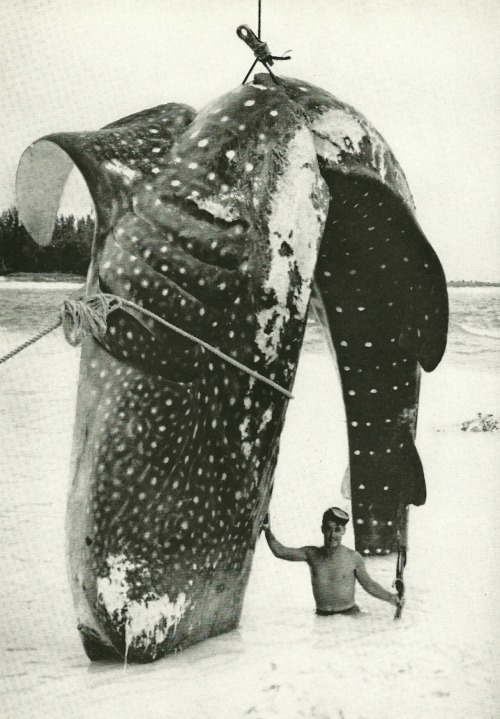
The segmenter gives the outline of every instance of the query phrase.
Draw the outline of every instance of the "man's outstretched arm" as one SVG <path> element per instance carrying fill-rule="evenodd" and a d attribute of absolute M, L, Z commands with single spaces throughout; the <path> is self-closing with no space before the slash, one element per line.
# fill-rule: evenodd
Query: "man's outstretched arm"
<path fill-rule="evenodd" d="M 368 593 L 377 598 L 390 603 L 398 607 L 401 601 L 396 593 L 393 593 L 386 590 L 379 584 L 370 577 L 366 569 L 364 561 L 361 555 L 357 554 L 356 561 L 355 575 L 360 584 Z"/>
<path fill-rule="evenodd" d="M 272 552 L 277 557 L 289 561 L 308 561 L 309 553 L 312 548 L 310 547 L 292 548 L 286 547 L 277 540 L 271 530 L 268 516 L 266 516 L 262 528 L 265 534 L 267 542 Z"/>

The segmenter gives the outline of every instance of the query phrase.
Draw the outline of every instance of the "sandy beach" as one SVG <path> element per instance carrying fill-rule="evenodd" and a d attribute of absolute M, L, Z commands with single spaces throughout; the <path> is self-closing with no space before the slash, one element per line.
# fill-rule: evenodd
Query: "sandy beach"
<path fill-rule="evenodd" d="M 66 345 L 59 329 L 1 367 L 2 407 L 0 418 L 2 548 L 3 560 L 0 626 L 2 690 L 1 719 L 96 717 L 162 719 L 279 718 L 354 719 L 485 718 L 498 716 L 498 621 L 495 608 L 500 587 L 497 572 L 500 445 L 500 432 L 463 432 L 459 425 L 480 413 L 500 417 L 500 390 L 497 371 L 487 363 L 459 361 L 451 351 L 433 374 L 423 376 L 417 442 L 426 473 L 428 499 L 425 506 L 411 509 L 406 605 L 401 622 L 393 622 L 391 607 L 370 597 L 358 587 L 357 600 L 363 611 L 361 617 L 315 617 L 307 566 L 276 561 L 263 539 L 258 543 L 240 629 L 149 665 L 90 664 L 80 647 L 65 570 L 64 519 L 79 353 Z M 350 509 L 339 490 L 347 459 L 347 440 L 343 405 L 335 366 L 325 347 L 318 346 L 317 327 L 309 326 L 282 442 L 271 511 L 274 533 L 286 545 L 321 543 L 320 518 L 325 507 L 334 504 Z M 389 589 L 394 577 L 395 557 L 369 558 L 368 568 L 373 577 Z M 12 331 L 2 338 L 4 352 L 26 337 L 26 331 Z M 345 544 L 352 546 L 352 533 L 346 533 Z"/>

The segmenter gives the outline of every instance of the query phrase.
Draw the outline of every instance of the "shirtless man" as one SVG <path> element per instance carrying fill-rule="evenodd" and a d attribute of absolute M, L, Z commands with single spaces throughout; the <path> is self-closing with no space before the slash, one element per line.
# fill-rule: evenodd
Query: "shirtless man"
<path fill-rule="evenodd" d="M 387 591 L 370 577 L 366 570 L 364 561 L 359 553 L 346 547 L 341 544 L 349 517 L 347 513 L 335 506 L 325 511 L 322 522 L 322 530 L 324 537 L 323 547 L 307 546 L 299 548 L 289 548 L 282 545 L 274 536 L 270 528 L 269 518 L 267 516 L 263 527 L 269 547 L 276 557 L 290 561 L 303 561 L 308 563 L 311 575 L 312 589 L 316 604 L 316 613 L 321 616 L 337 614 L 357 614 L 361 611 L 355 603 L 355 583 L 356 579 L 366 591 L 376 598 L 386 601 L 397 607 L 401 601 L 397 594 Z"/>

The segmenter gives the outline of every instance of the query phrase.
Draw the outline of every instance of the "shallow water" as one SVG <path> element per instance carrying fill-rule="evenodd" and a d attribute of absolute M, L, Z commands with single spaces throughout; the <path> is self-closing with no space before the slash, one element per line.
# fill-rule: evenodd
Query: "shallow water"
<path fill-rule="evenodd" d="M 436 372 L 423 378 L 418 445 L 426 471 L 429 494 L 426 506 L 412 510 L 407 587 L 408 599 L 401 622 L 392 621 L 392 608 L 358 589 L 357 600 L 364 612 L 360 619 L 315 617 L 306 565 L 276 561 L 263 541 L 258 542 L 240 629 L 148 666 L 89 663 L 79 644 L 65 572 L 64 519 L 79 352 L 66 345 L 59 329 L 0 368 L 2 411 L 0 415 L 0 520 L 2 528 L 2 568 L 0 628 L 2 693 L 0 716 L 9 719 L 32 717 L 129 717 L 194 719 L 252 717 L 375 719 L 449 717 L 454 719 L 497 716 L 495 689 L 498 666 L 496 634 L 498 482 L 500 444 L 496 435 L 470 435 L 460 432 L 457 424 L 479 412 L 499 413 L 500 395 L 497 381 L 483 362 L 485 355 L 470 348 L 467 370 L 450 337 L 450 352 Z M 348 508 L 338 489 L 347 461 L 347 440 L 339 380 L 318 326 L 310 324 L 282 439 L 271 512 L 274 532 L 286 544 L 320 543 L 319 518 L 325 506 L 336 504 Z M 53 319 L 52 310 L 69 292 L 67 287 L 0 287 L 0 353 Z M 395 573 L 393 557 L 368 559 L 369 572 L 388 589 Z M 452 320 L 475 304 L 460 290 L 452 290 Z M 500 296 L 496 289 L 485 304 L 489 308 Z M 345 542 L 352 547 L 352 534 L 347 532 Z"/>
<path fill-rule="evenodd" d="M 500 287 L 480 287 L 476 288 L 449 288 L 450 310 L 450 326 L 446 356 L 447 360 L 470 369 L 472 364 L 477 364 L 478 369 L 492 368 L 500 370 Z M 0 285 L 0 353 L 10 346 L 12 338 L 22 335 L 26 338 L 48 325 L 55 319 L 63 300 L 76 290 L 82 283 L 59 282 L 55 283 L 4 280 Z M 326 351 L 322 327 L 312 318 L 308 324 L 308 331 L 304 351 L 322 354 Z"/>
<path fill-rule="evenodd" d="M 484 367 L 495 369 L 500 369 L 500 288 L 485 288 L 455 288 L 450 290 L 450 327 L 448 351 L 460 365 L 469 367 L 472 362 Z"/>

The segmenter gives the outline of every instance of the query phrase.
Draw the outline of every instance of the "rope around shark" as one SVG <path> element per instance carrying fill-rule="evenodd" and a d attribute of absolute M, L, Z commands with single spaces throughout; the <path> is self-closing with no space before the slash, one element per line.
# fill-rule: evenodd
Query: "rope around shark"
<path fill-rule="evenodd" d="M 107 318 L 110 313 L 119 309 L 133 313 L 139 312 L 186 338 L 198 344 L 205 349 L 239 370 L 264 383 L 283 394 L 289 399 L 293 399 L 292 393 L 275 382 L 231 357 L 215 347 L 139 305 L 116 295 L 105 293 L 99 293 L 78 299 L 67 298 L 63 303 L 59 318 L 49 326 L 45 328 L 10 352 L 0 358 L 0 364 L 4 363 L 54 330 L 62 324 L 66 340 L 73 346 L 78 346 L 82 341 L 85 335 L 90 334 L 99 339 L 105 335 L 107 330 Z"/>

